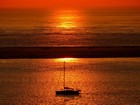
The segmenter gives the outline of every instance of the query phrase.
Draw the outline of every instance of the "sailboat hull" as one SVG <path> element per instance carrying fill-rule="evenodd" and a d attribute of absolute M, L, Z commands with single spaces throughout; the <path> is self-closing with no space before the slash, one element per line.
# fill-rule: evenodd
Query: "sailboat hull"
<path fill-rule="evenodd" d="M 78 90 L 62 90 L 60 91 L 56 91 L 56 95 L 79 95 L 80 93 L 80 91 Z"/>

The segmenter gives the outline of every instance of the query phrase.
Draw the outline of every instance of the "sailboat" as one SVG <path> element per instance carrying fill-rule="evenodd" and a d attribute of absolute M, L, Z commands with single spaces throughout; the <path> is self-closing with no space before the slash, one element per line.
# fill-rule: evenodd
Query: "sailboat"
<path fill-rule="evenodd" d="M 63 89 L 62 90 L 58 90 L 56 91 L 56 95 L 79 95 L 81 91 L 82 90 L 76 89 L 76 90 L 72 88 L 66 87 L 65 84 L 65 60 L 64 63 L 64 72 L 63 76 L 64 74 L 63 79 Z"/>

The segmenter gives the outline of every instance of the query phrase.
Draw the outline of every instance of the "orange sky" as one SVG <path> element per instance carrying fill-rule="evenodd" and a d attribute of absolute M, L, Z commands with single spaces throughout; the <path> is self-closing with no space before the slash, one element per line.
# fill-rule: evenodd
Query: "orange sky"
<path fill-rule="evenodd" d="M 128 7 L 140 7 L 140 0 L 0 0 L 0 8 L 107 8 L 114 7 L 116 8 L 125 7 L 123 8 Z"/>

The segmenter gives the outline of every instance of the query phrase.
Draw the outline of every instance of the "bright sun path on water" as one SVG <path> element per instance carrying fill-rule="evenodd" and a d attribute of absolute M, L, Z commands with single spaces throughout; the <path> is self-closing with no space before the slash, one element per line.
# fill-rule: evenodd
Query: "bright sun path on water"
<path fill-rule="evenodd" d="M 57 14 L 58 20 L 59 22 L 57 26 L 58 28 L 71 29 L 77 27 L 77 20 L 79 17 L 75 11 L 61 11 Z"/>
<path fill-rule="evenodd" d="M 59 62 L 65 62 L 63 61 L 68 62 L 75 62 L 79 59 L 75 58 L 69 58 L 71 57 L 67 58 L 58 58 L 54 61 Z"/>

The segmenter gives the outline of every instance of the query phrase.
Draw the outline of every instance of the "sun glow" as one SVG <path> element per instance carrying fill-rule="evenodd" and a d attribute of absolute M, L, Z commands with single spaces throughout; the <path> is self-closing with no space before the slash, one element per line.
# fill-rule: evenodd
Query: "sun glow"
<path fill-rule="evenodd" d="M 78 16 L 76 14 L 72 14 L 75 12 L 71 11 L 73 12 L 69 11 L 62 11 L 64 12 L 60 12 L 60 14 L 58 16 L 58 23 L 57 27 L 59 28 L 68 29 L 76 28 L 77 26 L 77 22 Z"/>
<path fill-rule="evenodd" d="M 76 27 L 74 22 L 64 22 L 60 24 L 61 29 L 62 28 L 69 29 Z"/>

